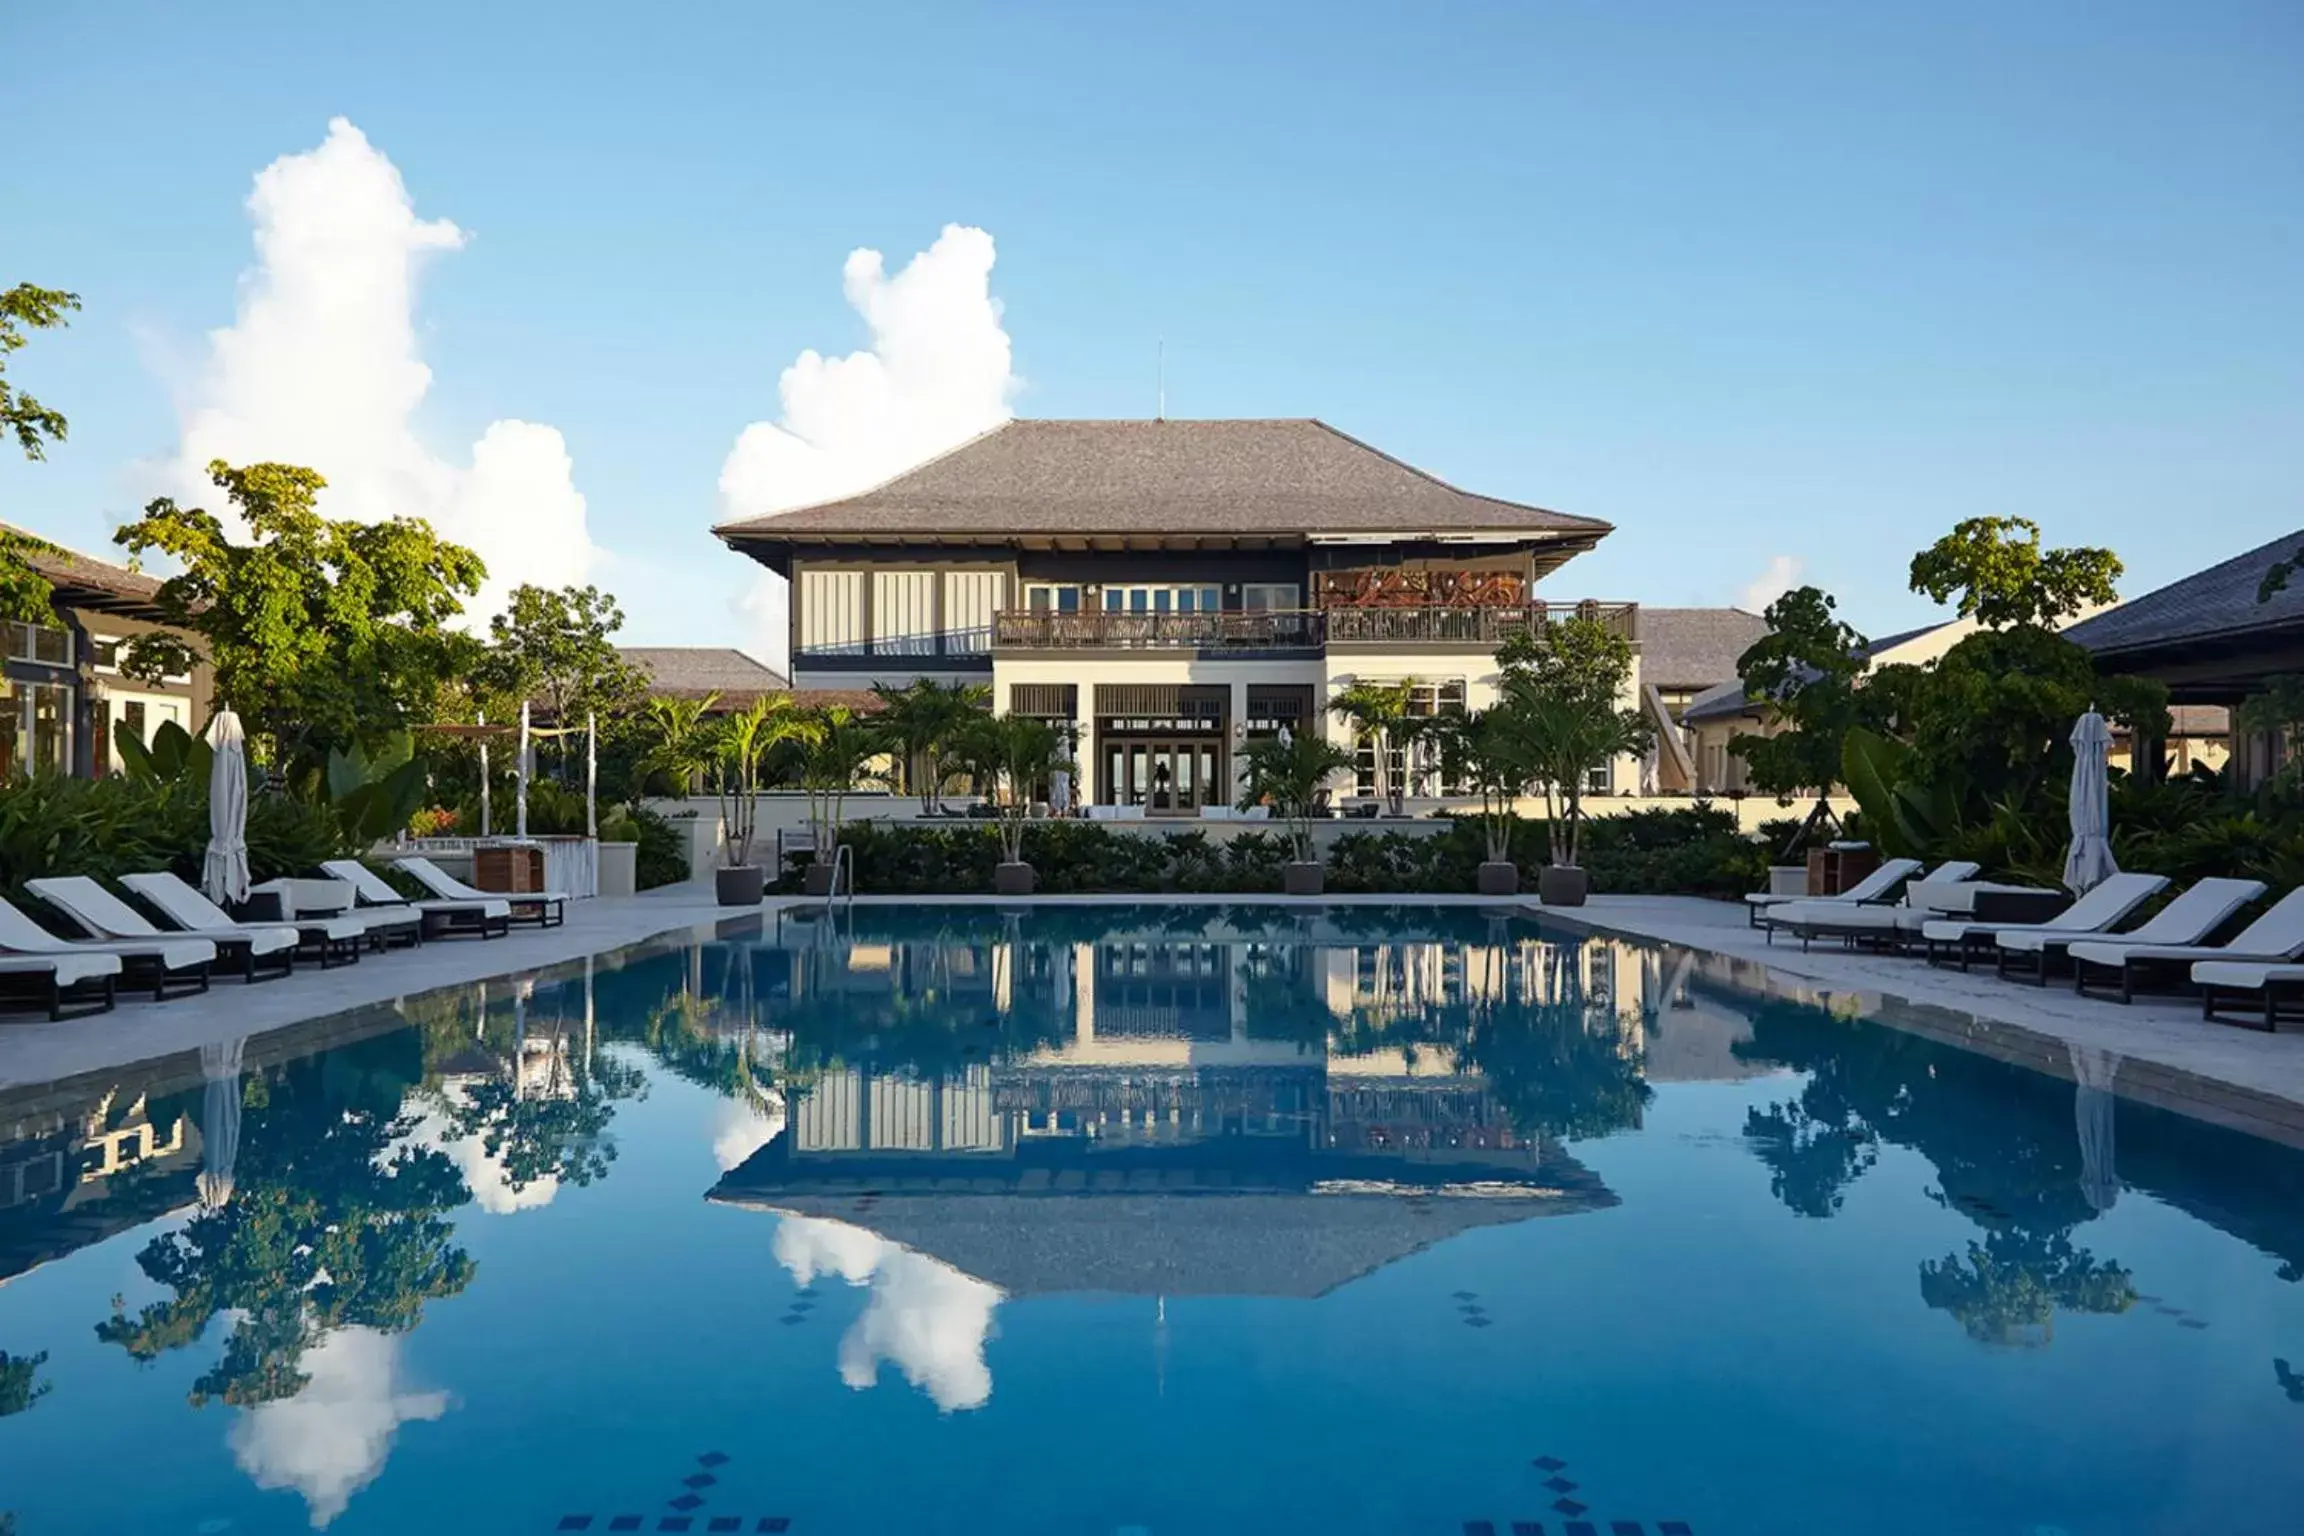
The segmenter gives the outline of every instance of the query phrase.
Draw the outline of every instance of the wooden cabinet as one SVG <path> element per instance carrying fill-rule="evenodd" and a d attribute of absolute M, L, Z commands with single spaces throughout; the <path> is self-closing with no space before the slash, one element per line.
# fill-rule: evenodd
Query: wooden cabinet
<path fill-rule="evenodd" d="M 1811 848 L 1808 853 L 1808 895 L 1812 897 L 1838 895 L 1859 883 L 1877 870 L 1880 863 L 1879 853 L 1869 846 L 1853 848 Z"/>
<path fill-rule="evenodd" d="M 537 846 L 482 846 L 474 850 L 474 885 L 484 891 L 514 894 L 538 893 L 544 890 L 543 849 Z"/>

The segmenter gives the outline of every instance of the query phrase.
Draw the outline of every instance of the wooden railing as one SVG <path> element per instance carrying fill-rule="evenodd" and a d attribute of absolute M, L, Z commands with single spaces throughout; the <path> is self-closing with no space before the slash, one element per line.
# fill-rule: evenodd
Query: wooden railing
<path fill-rule="evenodd" d="M 1445 644 L 1492 648 L 1514 634 L 1579 616 L 1595 618 L 1626 638 L 1637 638 L 1637 605 L 1588 602 L 1510 606 L 1336 607 L 1317 609 L 1183 613 L 1011 610 L 995 615 L 992 638 L 995 649 L 1070 649 L 1316 650 L 1328 645 Z"/>

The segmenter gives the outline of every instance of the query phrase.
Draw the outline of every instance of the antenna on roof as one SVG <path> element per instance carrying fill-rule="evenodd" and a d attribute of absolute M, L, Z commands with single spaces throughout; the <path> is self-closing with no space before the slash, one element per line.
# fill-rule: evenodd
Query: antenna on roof
<path fill-rule="evenodd" d="M 1165 421 L 1164 354 L 1164 337 L 1156 340 L 1156 421 Z"/>

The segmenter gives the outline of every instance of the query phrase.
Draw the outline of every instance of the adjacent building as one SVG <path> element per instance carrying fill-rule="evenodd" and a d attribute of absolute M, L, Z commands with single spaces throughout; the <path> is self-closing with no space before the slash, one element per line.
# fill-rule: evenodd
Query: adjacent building
<path fill-rule="evenodd" d="M 1495 697 L 1495 650 L 1509 635 L 1577 613 L 1597 617 L 1638 641 L 1641 620 L 1633 604 L 1553 600 L 1538 586 L 1612 530 L 1602 521 L 1465 491 L 1316 420 L 1028 421 L 1010 422 L 871 490 L 841 500 L 721 525 L 722 540 L 790 581 L 791 683 L 802 693 L 933 679 L 989 685 L 995 709 L 1050 719 L 1074 736 L 1082 802 L 1184 816 L 1233 801 L 1239 748 L 1282 729 L 1342 735 L 1327 704 L 1356 681 L 1415 681 L 1419 708 L 1482 707 Z M 1642 765 L 1626 760 L 1599 774 L 1595 790 L 1637 790 Z M 1443 792 L 1432 764 L 1399 763 L 1416 794 Z M 1356 793 L 1374 794 L 1375 753 L 1363 743 Z"/>
<path fill-rule="evenodd" d="M 207 667 L 154 684 L 127 678 L 119 670 L 120 651 L 134 637 L 162 627 L 156 601 L 160 581 L 120 565 L 52 547 L 26 550 L 23 558 L 53 586 L 53 623 L 6 623 L 6 652 L 0 675 L 0 778 L 41 771 L 89 777 L 113 771 L 113 744 L 123 726 L 146 744 L 164 722 L 197 732 L 207 718 L 212 680 Z"/>

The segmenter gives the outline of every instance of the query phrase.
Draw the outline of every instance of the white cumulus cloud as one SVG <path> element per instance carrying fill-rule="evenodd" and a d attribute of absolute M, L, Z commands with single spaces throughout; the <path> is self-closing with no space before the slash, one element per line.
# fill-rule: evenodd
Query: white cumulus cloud
<path fill-rule="evenodd" d="M 843 267 L 843 294 L 868 327 L 868 347 L 836 358 L 805 350 L 779 376 L 779 419 L 752 423 L 741 431 L 721 470 L 719 486 L 725 517 L 758 516 L 859 492 L 1007 420 L 1021 382 L 1013 371 L 1011 343 L 989 281 L 996 256 L 993 237 L 982 229 L 953 224 L 891 277 L 881 252 L 858 248 Z M 779 664 L 785 656 L 787 600 L 782 579 L 764 572 L 737 605 L 750 622 L 757 651 Z"/>
<path fill-rule="evenodd" d="M 468 466 L 452 463 L 422 441 L 412 422 L 433 381 L 418 344 L 415 314 L 417 277 L 427 257 L 462 248 L 467 234 L 447 219 L 420 220 L 397 167 L 348 120 L 336 118 L 319 148 L 281 157 L 258 173 L 247 206 L 254 228 L 257 264 L 242 276 L 234 323 L 211 334 L 208 356 L 184 406 L 179 448 L 164 472 L 167 493 L 224 515 L 228 511 L 206 475 L 207 462 L 273 460 L 311 466 L 329 481 L 321 506 L 326 515 L 363 521 L 418 515 L 484 557 L 491 577 L 472 612 L 484 616 L 519 582 L 560 585 L 584 580 L 596 557 L 566 445 L 556 428 L 517 420 L 494 421 L 473 445 Z"/>
<path fill-rule="evenodd" d="M 228 1437 L 238 1465 L 262 1489 L 292 1488 L 306 1500 L 313 1528 L 324 1528 L 345 1510 L 352 1496 L 382 1472 L 400 1424 L 440 1419 L 450 1405 L 445 1392 L 407 1392 L 401 1379 L 399 1338 L 367 1327 L 349 1326 L 332 1333 L 304 1354 L 300 1363 L 309 1380 L 293 1397 L 248 1408 L 233 1424 Z"/>
<path fill-rule="evenodd" d="M 1780 554 L 1771 558 L 1765 570 L 1742 591 L 1738 605 L 1747 611 L 1757 613 L 1800 584 L 1805 574 L 1804 561 L 1787 554 Z"/>
<path fill-rule="evenodd" d="M 998 1287 L 864 1229 L 824 1218 L 785 1216 L 779 1223 L 774 1242 L 775 1257 L 804 1286 L 821 1272 L 870 1289 L 866 1308 L 844 1336 L 838 1350 L 842 1382 L 858 1391 L 875 1386 L 882 1361 L 894 1364 L 914 1388 L 925 1392 L 942 1412 L 980 1408 L 991 1396 L 992 1380 L 983 1352 L 995 1311 L 1005 1295 Z"/>
<path fill-rule="evenodd" d="M 717 1165 L 724 1173 L 740 1166 L 784 1129 L 786 1120 L 781 1094 L 771 1091 L 767 1105 L 756 1104 L 748 1100 L 721 1100 L 714 1126 L 714 1156 Z"/>
<path fill-rule="evenodd" d="M 560 1188 L 557 1176 L 544 1174 L 515 1189 L 501 1157 L 490 1157 L 481 1134 L 457 1136 L 450 1111 L 470 1105 L 470 1081 L 452 1078 L 441 1085 L 442 1103 L 423 1106 L 413 1116 L 409 1131 L 382 1154 L 379 1161 L 387 1161 L 404 1147 L 438 1150 L 459 1170 L 479 1210 L 492 1215 L 506 1215 L 550 1205 Z"/>

